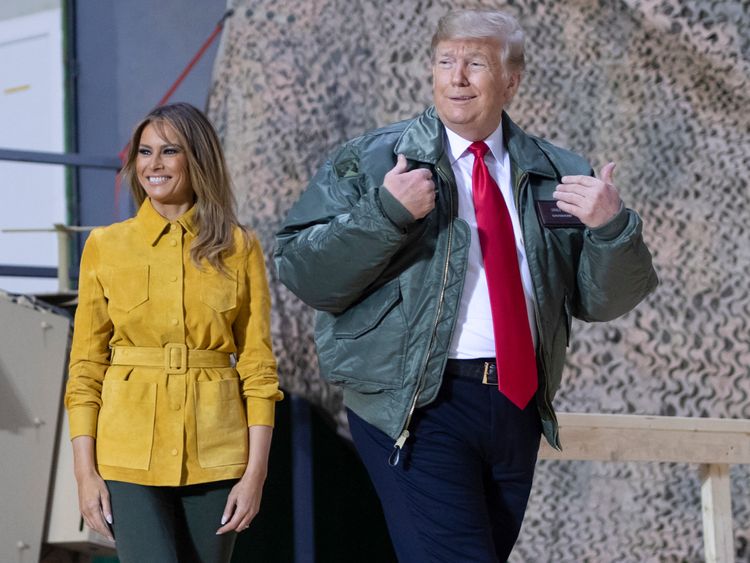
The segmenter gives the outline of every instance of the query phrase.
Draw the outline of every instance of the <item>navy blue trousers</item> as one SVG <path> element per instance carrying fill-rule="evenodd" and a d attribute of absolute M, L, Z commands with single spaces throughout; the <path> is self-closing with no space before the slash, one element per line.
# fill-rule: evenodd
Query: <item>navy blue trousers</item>
<path fill-rule="evenodd" d="M 398 466 L 389 466 L 388 459 L 395 441 L 350 411 L 348 416 L 354 443 L 369 473 L 382 504 L 390 535 L 399 560 L 404 563 L 461 562 L 476 563 L 506 561 L 518 536 L 531 488 L 541 433 L 541 424 L 534 400 L 523 410 L 516 407 L 494 386 L 446 373 L 439 395 L 434 403 L 416 411 L 410 427 L 411 436 L 405 444 Z"/>

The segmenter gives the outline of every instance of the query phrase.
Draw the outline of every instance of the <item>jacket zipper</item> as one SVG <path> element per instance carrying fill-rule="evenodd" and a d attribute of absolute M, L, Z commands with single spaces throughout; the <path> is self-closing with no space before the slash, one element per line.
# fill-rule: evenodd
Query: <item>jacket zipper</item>
<path fill-rule="evenodd" d="M 548 367 L 545 358 L 545 348 L 543 342 L 541 329 L 539 328 L 537 331 L 539 339 L 539 357 L 540 357 L 545 378 L 544 398 L 544 404 L 552 418 L 555 425 L 554 441 L 556 449 L 560 449 L 559 444 L 559 431 L 557 422 L 557 418 L 551 404 L 549 397 L 548 380 L 547 382 Z M 537 327 L 541 327 L 541 323 L 537 304 L 535 303 L 534 308 Z"/>
<path fill-rule="evenodd" d="M 552 418 L 555 426 L 554 440 L 556 449 L 559 449 L 559 430 L 557 422 L 557 418 L 552 407 L 548 392 L 548 380 L 547 382 L 548 367 L 545 358 L 545 346 L 543 340 L 542 325 L 538 307 L 538 296 L 536 287 L 532 280 L 532 285 L 535 295 L 534 310 L 535 320 L 537 327 L 537 333 L 539 340 L 539 355 L 542 365 L 545 381 L 544 396 L 543 398 L 544 404 Z M 528 174 L 524 173 L 519 180 L 519 188 L 516 193 L 515 201 L 517 210 L 519 215 L 520 223 L 524 241 L 526 240 L 526 230 L 520 206 L 520 196 L 521 190 L 528 178 Z M 529 268 L 531 263 L 529 260 Z"/>
<path fill-rule="evenodd" d="M 452 190 L 449 190 L 450 214 L 450 218 L 448 230 L 448 238 L 443 279 L 435 320 L 432 329 L 432 335 L 430 343 L 421 371 L 421 375 L 413 397 L 410 406 L 403 428 L 395 443 L 392 451 L 388 459 L 389 466 L 397 466 L 400 460 L 400 453 L 406 441 L 410 435 L 409 428 L 416 406 L 419 396 L 423 389 L 426 378 L 427 365 L 431 356 L 431 352 L 435 341 L 435 337 L 443 307 L 444 301 L 445 290 L 447 283 L 452 245 L 452 241 L 454 206 L 453 194 Z M 450 184 L 438 163 L 436 170 L 441 179 L 448 185 Z"/>

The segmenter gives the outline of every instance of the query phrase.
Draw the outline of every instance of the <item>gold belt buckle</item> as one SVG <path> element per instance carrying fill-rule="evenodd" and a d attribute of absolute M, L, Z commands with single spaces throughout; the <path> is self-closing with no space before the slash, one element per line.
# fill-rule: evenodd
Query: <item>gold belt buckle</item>
<path fill-rule="evenodd" d="M 185 374 L 187 371 L 187 347 L 185 344 L 175 343 L 169 343 L 164 346 L 164 368 L 166 374 Z"/>
<path fill-rule="evenodd" d="M 488 374 L 490 367 L 490 362 L 484 362 L 484 369 L 483 374 L 482 383 L 487 385 L 491 384 L 488 381 Z"/>

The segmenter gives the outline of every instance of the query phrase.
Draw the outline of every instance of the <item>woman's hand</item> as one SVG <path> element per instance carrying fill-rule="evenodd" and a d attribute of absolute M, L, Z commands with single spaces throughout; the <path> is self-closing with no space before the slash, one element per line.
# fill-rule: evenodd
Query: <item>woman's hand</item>
<path fill-rule="evenodd" d="M 221 521 L 222 525 L 216 535 L 231 531 L 239 532 L 249 527 L 250 523 L 259 511 L 263 487 L 265 480 L 265 475 L 249 475 L 245 473 L 241 479 L 230 491 Z"/>
<path fill-rule="evenodd" d="M 74 466 L 75 476 L 78 486 L 79 508 L 85 522 L 89 527 L 110 540 L 115 541 L 108 524 L 113 523 L 109 492 L 104 481 L 96 469 L 94 458 L 94 438 L 90 436 L 78 436 L 72 440 L 74 456 Z"/>
<path fill-rule="evenodd" d="M 249 427 L 249 459 L 245 473 L 236 485 L 230 491 L 221 520 L 221 526 L 217 531 L 217 535 L 223 534 L 230 531 L 240 532 L 249 527 L 250 523 L 259 511 L 263 487 L 267 473 L 269 453 L 273 428 L 269 426 L 258 426 Z"/>

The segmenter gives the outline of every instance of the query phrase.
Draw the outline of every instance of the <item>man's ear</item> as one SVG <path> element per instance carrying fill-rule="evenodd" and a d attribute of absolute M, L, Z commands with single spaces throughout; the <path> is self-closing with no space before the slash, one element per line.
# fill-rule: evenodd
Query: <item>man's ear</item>
<path fill-rule="evenodd" d="M 522 76 L 522 72 L 518 71 L 514 72 L 511 72 L 509 77 L 508 84 L 506 90 L 506 104 L 510 103 L 513 99 L 517 92 L 520 87 Z"/>
<path fill-rule="evenodd" d="M 519 71 L 511 73 L 508 87 L 510 98 L 514 97 L 518 90 L 520 86 L 522 77 L 522 73 Z"/>

